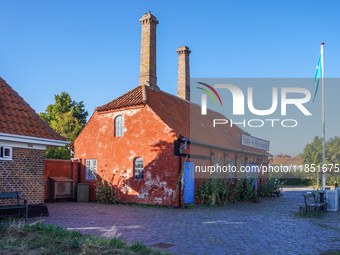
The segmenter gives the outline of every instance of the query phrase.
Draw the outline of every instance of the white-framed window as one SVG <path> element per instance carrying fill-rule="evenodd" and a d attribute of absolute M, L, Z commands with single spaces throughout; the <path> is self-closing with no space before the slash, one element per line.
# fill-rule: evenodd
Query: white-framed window
<path fill-rule="evenodd" d="M 115 133 L 115 137 L 123 137 L 124 135 L 124 120 L 123 116 L 120 115 L 115 118 L 115 125 L 114 129 Z"/>
<path fill-rule="evenodd" d="M 218 157 L 215 157 L 214 161 L 214 165 L 217 169 L 217 167 L 221 167 L 222 165 L 222 158 L 220 156 L 216 156 Z"/>
<path fill-rule="evenodd" d="M 0 149 L 0 160 L 12 160 L 12 147 L 5 146 L 1 146 Z"/>
<path fill-rule="evenodd" d="M 134 164 L 134 179 L 138 180 L 142 180 L 144 177 L 144 163 L 142 158 L 140 157 L 136 158 L 135 157 Z"/>
<path fill-rule="evenodd" d="M 97 159 L 86 159 L 85 162 L 85 180 L 94 181 L 97 179 Z"/>
<path fill-rule="evenodd" d="M 217 178 L 221 178 L 223 174 L 222 173 L 222 158 L 219 156 L 218 156 L 214 158 L 214 162 L 215 170 L 214 177 Z"/>

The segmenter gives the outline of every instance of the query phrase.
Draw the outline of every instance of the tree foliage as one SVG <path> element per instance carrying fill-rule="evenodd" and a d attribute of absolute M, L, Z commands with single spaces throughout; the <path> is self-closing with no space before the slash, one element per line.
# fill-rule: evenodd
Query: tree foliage
<path fill-rule="evenodd" d="M 329 168 L 331 165 L 340 164 L 340 137 L 335 137 L 331 138 L 326 142 L 325 147 L 325 163 L 329 169 L 327 176 L 328 178 L 328 183 L 334 184 L 334 182 L 340 183 L 340 178 L 339 173 Z M 315 167 L 321 167 L 319 169 L 323 169 L 322 166 L 322 139 L 316 136 L 312 143 L 306 145 L 303 154 L 300 155 L 303 159 L 303 164 L 315 164 Z M 315 181 L 318 183 L 318 180 Z"/>
<path fill-rule="evenodd" d="M 335 164 L 337 163 L 340 164 L 340 137 L 333 137 L 335 138 L 330 138 L 328 142 L 328 148 L 331 160 L 332 163 Z"/>
<path fill-rule="evenodd" d="M 323 161 L 322 156 L 322 139 L 317 136 L 315 136 L 313 142 L 305 146 L 304 151 L 301 155 L 304 164 L 315 164 L 315 166 L 322 166 Z M 328 164 L 333 164 L 340 163 L 340 137 L 334 137 L 326 141 L 325 148 L 325 163 Z"/>
<path fill-rule="evenodd" d="M 66 138 L 68 142 L 73 142 L 78 135 L 86 124 L 86 120 L 88 113 L 85 109 L 83 101 L 77 102 L 71 99 L 71 96 L 67 92 L 63 92 L 59 95 L 55 95 L 55 103 L 48 105 L 45 112 L 40 113 L 40 117 L 46 121 L 52 128 Z M 66 145 L 65 147 L 53 148 L 48 148 L 46 152 L 46 158 L 66 159 L 70 159 L 70 151 Z"/>

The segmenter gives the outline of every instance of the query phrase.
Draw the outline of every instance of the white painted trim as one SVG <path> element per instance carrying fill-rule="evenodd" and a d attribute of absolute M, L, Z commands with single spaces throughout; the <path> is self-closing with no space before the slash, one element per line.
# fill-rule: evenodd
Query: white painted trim
<path fill-rule="evenodd" d="M 0 146 L 8 146 L 14 148 L 20 148 L 31 149 L 46 150 L 46 145 L 35 144 L 29 143 L 18 142 L 8 141 L 2 141 L 0 137 Z"/>
<path fill-rule="evenodd" d="M 2 133 L 0 133 L 0 141 L 9 141 L 22 143 L 31 144 L 41 145 L 48 146 L 64 146 L 70 143 L 66 141 L 65 141 L 50 139 L 40 138 L 28 136 L 17 135 Z"/>

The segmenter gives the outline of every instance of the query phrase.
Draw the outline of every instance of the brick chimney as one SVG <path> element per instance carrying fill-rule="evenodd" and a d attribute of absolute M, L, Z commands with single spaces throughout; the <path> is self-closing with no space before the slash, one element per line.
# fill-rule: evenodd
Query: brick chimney
<path fill-rule="evenodd" d="M 190 101 L 190 76 L 189 59 L 189 55 L 191 52 L 188 47 L 184 46 L 177 48 L 178 58 L 178 89 L 177 96 L 183 99 Z"/>
<path fill-rule="evenodd" d="M 157 85 L 156 66 L 156 27 L 159 22 L 158 21 L 155 16 L 152 15 L 150 11 L 144 15 L 143 15 L 140 21 L 142 25 L 141 46 L 140 70 L 139 83 L 141 85 L 146 85 L 155 90 L 159 90 Z"/>

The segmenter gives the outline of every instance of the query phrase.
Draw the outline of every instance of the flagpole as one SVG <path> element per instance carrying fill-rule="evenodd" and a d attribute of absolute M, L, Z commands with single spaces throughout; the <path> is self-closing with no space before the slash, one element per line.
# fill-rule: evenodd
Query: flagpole
<path fill-rule="evenodd" d="M 326 169 L 324 169 L 325 163 L 325 97 L 324 78 L 324 43 L 321 43 L 321 57 L 322 75 L 322 157 L 323 163 L 322 167 L 323 173 L 323 190 L 325 190 L 326 183 L 325 172 Z"/>

